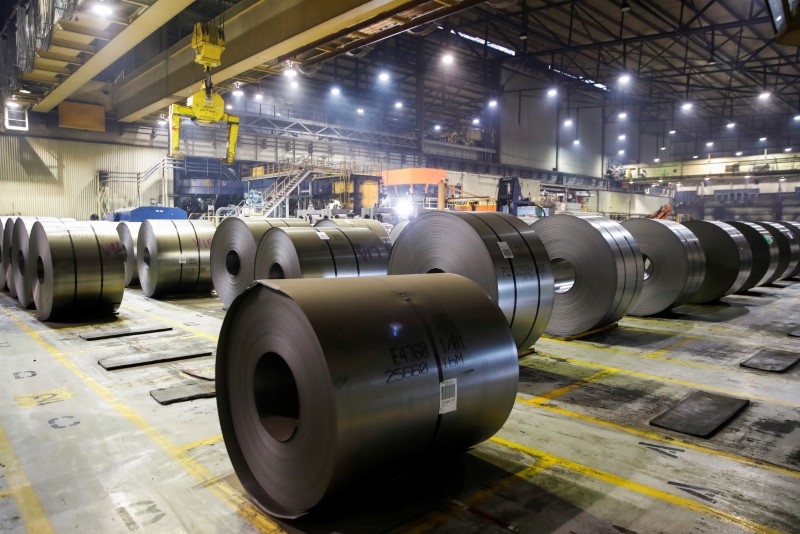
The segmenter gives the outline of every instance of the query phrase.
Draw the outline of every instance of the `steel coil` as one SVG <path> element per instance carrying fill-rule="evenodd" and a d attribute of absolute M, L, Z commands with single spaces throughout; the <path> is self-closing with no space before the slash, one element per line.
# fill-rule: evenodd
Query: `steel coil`
<path fill-rule="evenodd" d="M 171 295 L 192 294 L 209 292 L 212 287 L 212 281 L 210 265 L 210 254 L 215 228 L 210 221 L 170 220 L 145 220 L 140 227 L 137 245 L 137 262 L 140 284 L 145 295 L 149 297 L 160 297 Z"/>
<path fill-rule="evenodd" d="M 14 223 L 17 217 L 9 217 L 4 220 L 2 239 L 2 263 L 3 277 L 5 281 L 5 285 L 12 297 L 16 297 L 16 294 L 13 281 L 13 274 L 11 270 L 11 248 Z"/>
<path fill-rule="evenodd" d="M 643 258 L 644 276 L 642 291 L 640 297 L 628 312 L 630 315 L 643 316 L 655 314 L 685 302 L 702 285 L 705 269 L 705 256 L 699 241 L 689 229 L 673 221 L 657 219 L 630 219 L 622 223 L 623 227 L 630 232 L 639 248 Z"/>
<path fill-rule="evenodd" d="M 800 242 L 800 223 L 792 221 L 783 221 L 778 224 L 781 224 L 790 230 L 794 235 L 796 239 Z M 794 277 L 800 274 L 800 262 L 798 262 L 794 269 L 788 272 L 785 276 L 785 278 L 789 278 Z"/>
<path fill-rule="evenodd" d="M 706 260 L 706 272 L 703 282 L 698 290 L 689 298 L 687 302 L 699 304 L 715 301 L 726 295 L 738 292 L 743 287 L 749 276 L 752 268 L 752 254 L 746 238 L 740 231 L 728 224 L 718 221 L 704 221 L 699 220 L 682 223 L 696 235 L 702 245 Z"/>
<path fill-rule="evenodd" d="M 137 222 L 123 221 L 116 226 L 122 250 L 125 267 L 125 287 L 139 283 L 138 274 L 138 269 L 136 257 L 136 249 L 138 238 L 138 234 L 141 224 Z"/>
<path fill-rule="evenodd" d="M 781 223 L 761 221 L 756 223 L 764 228 L 771 234 L 777 245 L 779 250 L 779 259 L 776 274 L 770 282 L 791 277 L 800 262 L 800 241 L 794 233 Z"/>
<path fill-rule="evenodd" d="M 4 290 L 6 287 L 6 278 L 5 263 L 5 259 L 7 252 L 3 245 L 4 231 L 8 218 L 0 218 L 0 290 Z"/>
<path fill-rule="evenodd" d="M 740 221 L 728 221 L 726 222 L 741 232 L 747 240 L 752 256 L 752 268 L 749 276 L 738 292 L 742 292 L 772 282 L 779 274 L 777 270 L 780 258 L 778 246 L 771 234 L 762 226 L 756 223 Z"/>
<path fill-rule="evenodd" d="M 258 244 L 255 262 L 255 279 L 310 278 L 325 278 L 387 275 L 390 247 L 368 228 L 350 227 L 325 227 L 323 228 L 274 228 L 265 233 Z"/>
<path fill-rule="evenodd" d="M 546 331 L 550 335 L 561 337 L 571 336 L 616 322 L 632 309 L 640 295 L 644 280 L 644 268 L 642 255 L 632 235 L 618 223 L 596 216 L 555 215 L 538 220 L 531 226 L 543 242 L 550 256 L 556 291 L 552 316 Z"/>
<path fill-rule="evenodd" d="M 13 281 L 13 294 L 23 308 L 29 308 L 34 304 L 30 280 L 26 278 L 26 269 L 25 265 L 28 258 L 30 235 L 33 224 L 38 221 L 48 224 L 61 224 L 75 220 L 71 219 L 64 219 L 53 217 L 18 217 L 14 222 L 11 239 L 10 256 L 11 267 L 10 271 Z"/>
<path fill-rule="evenodd" d="M 77 223 L 57 224 L 39 221 L 33 225 L 25 276 L 31 287 L 38 318 L 43 321 L 59 318 L 71 318 L 112 313 L 118 309 L 123 299 L 125 270 L 124 258 L 115 225 L 111 223 Z"/>
<path fill-rule="evenodd" d="M 255 280 L 254 269 L 257 245 L 264 234 L 273 227 L 310 227 L 309 223 L 303 219 L 261 219 L 230 217 L 223 220 L 217 227 L 211 249 L 211 269 L 213 284 L 218 296 L 226 307 Z"/>
<path fill-rule="evenodd" d="M 293 518 L 310 510 L 327 497 L 361 477 L 373 476 L 383 465 L 457 452 L 491 437 L 504 424 L 514 404 L 518 382 L 517 351 L 503 314 L 477 284 L 453 274 L 362 278 L 261 281 L 235 299 L 224 320 L 217 349 L 216 370 L 217 406 L 225 445 L 238 478 L 255 501 L 271 515 Z"/>
<path fill-rule="evenodd" d="M 381 222 L 374 219 L 354 218 L 339 218 L 329 219 L 321 219 L 315 223 L 314 227 L 324 228 L 347 227 L 365 227 L 370 229 L 379 237 L 383 239 L 387 242 L 391 242 L 389 239 L 389 234 L 385 227 Z"/>
<path fill-rule="evenodd" d="M 527 349 L 540 337 L 550 318 L 553 305 L 553 279 L 546 250 L 541 241 L 530 227 L 515 217 L 501 213 L 429 212 L 414 219 L 403 231 L 393 246 L 389 266 L 389 274 L 418 274 L 436 272 L 460 274 L 478 283 L 500 307 L 506 317 L 519 348 Z"/>
<path fill-rule="evenodd" d="M 410 221 L 406 220 L 402 221 L 395 225 L 389 233 L 390 242 L 393 246 L 399 236 L 405 228 L 409 223 Z"/>

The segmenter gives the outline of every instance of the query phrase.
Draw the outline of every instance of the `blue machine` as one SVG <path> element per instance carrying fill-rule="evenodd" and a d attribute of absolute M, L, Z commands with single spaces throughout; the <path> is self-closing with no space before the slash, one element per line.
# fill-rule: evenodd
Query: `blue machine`
<path fill-rule="evenodd" d="M 139 206 L 139 207 L 119 209 L 106 217 L 113 222 L 127 221 L 132 222 L 142 222 L 148 219 L 188 219 L 187 211 L 176 207 L 154 206 Z"/>

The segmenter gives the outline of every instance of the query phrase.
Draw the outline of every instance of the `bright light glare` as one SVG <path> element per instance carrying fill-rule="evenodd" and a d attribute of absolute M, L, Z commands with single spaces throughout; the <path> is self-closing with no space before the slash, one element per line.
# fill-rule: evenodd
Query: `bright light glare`
<path fill-rule="evenodd" d="M 284 76 L 291 79 L 291 78 L 295 78 L 297 75 L 297 71 L 292 66 L 288 66 L 283 72 Z"/>
<path fill-rule="evenodd" d="M 263 99 L 264 94 L 260 92 L 255 94 L 255 100 L 260 101 Z"/>
<path fill-rule="evenodd" d="M 626 112 L 622 112 L 618 114 L 618 118 L 623 120 L 627 118 L 627 114 Z"/>
<path fill-rule="evenodd" d="M 395 211 L 399 218 L 406 218 L 410 217 L 413 213 L 414 209 L 412 202 L 408 199 L 400 199 L 395 207 Z"/>
<path fill-rule="evenodd" d="M 735 122 L 731 122 L 727 124 L 726 127 L 729 129 L 735 128 Z"/>
<path fill-rule="evenodd" d="M 332 87 L 330 92 L 331 92 L 332 95 L 337 96 L 341 94 L 341 91 L 339 87 L 335 86 L 333 87 Z"/>
<path fill-rule="evenodd" d="M 297 89 L 299 87 L 299 83 L 297 81 L 293 81 L 290 83 L 290 87 L 293 89 Z"/>
<path fill-rule="evenodd" d="M 765 91 L 761 93 L 760 93 L 758 97 L 761 100 L 765 100 L 769 98 L 770 97 L 770 93 L 766 91 Z"/>
<path fill-rule="evenodd" d="M 157 121 L 159 125 L 166 125 L 167 123 L 167 121 L 165 119 L 161 118 Z"/>
<path fill-rule="evenodd" d="M 23 94 L 31 94 L 31 91 L 25 88 L 20 88 L 18 91 Z M 795 118 L 797 119 L 800 118 L 800 116 L 799 116 Z"/>
<path fill-rule="evenodd" d="M 693 158 L 694 159 L 698 159 L 699 156 L 697 155 L 693 155 L 692 159 Z"/>
<path fill-rule="evenodd" d="M 472 124 L 475 125 L 479 125 L 480 123 L 480 119 L 478 118 L 473 118 L 472 120 Z"/>
<path fill-rule="evenodd" d="M 573 122 L 572 119 L 566 119 L 564 122 L 564 126 L 567 127 L 572 126 Z"/>
<path fill-rule="evenodd" d="M 654 160 L 653 160 L 655 163 L 659 163 L 660 162 L 660 158 L 654 158 Z"/>
<path fill-rule="evenodd" d="M 227 104 L 226 107 L 226 109 L 230 110 L 234 107 L 230 104 Z"/>
<path fill-rule="evenodd" d="M 580 144 L 580 140 L 579 139 L 575 139 L 574 141 L 573 139 L 573 145 L 578 145 Z"/>
<path fill-rule="evenodd" d="M 664 151 L 665 149 L 666 151 L 666 146 L 662 146 L 661 148 L 660 146 L 660 150 Z"/>
<path fill-rule="evenodd" d="M 436 130 L 437 132 L 441 130 L 441 126 L 439 124 L 435 124 L 433 128 L 435 132 Z"/>
<path fill-rule="evenodd" d="M 706 143 L 707 148 L 708 147 L 712 147 L 714 144 L 714 142 L 712 141 L 710 141 Z"/>
<path fill-rule="evenodd" d="M 784 152 L 788 152 L 787 153 L 792 151 L 792 148 L 790 147 L 786 147 L 784 150 Z"/>
<path fill-rule="evenodd" d="M 378 77 L 379 81 L 384 82 L 388 82 L 390 77 L 388 72 L 384 71 L 381 71 Z"/>
<path fill-rule="evenodd" d="M 742 156 L 743 152 L 742 151 L 738 151 L 734 154 L 737 156 Z"/>
<path fill-rule="evenodd" d="M 495 99 L 488 101 L 488 106 L 491 108 L 496 108 L 498 104 L 497 100 L 493 100 Z"/>
<path fill-rule="evenodd" d="M 550 97 L 555 97 L 557 94 L 557 89 L 553 88 L 552 88 L 547 91 L 547 96 Z"/>
<path fill-rule="evenodd" d="M 626 135 L 625 134 L 621 134 L 618 136 L 618 140 L 623 141 L 626 139 Z"/>
<path fill-rule="evenodd" d="M 626 84 L 630 82 L 631 78 L 629 75 L 625 74 L 624 74 L 619 77 L 619 82 L 622 84 Z"/>
<path fill-rule="evenodd" d="M 625 153 L 625 151 L 621 149 L 621 150 L 618 151 L 619 156 L 620 155 L 624 155 Z"/>
<path fill-rule="evenodd" d="M 238 97 L 242 97 L 244 94 L 243 89 L 242 91 L 239 87 L 232 92 L 233 96 Z"/>
<path fill-rule="evenodd" d="M 693 106 L 693 104 L 688 102 L 683 104 L 682 103 L 681 109 L 685 111 L 689 111 Z"/>
<path fill-rule="evenodd" d="M 676 134 L 676 130 L 671 130 L 668 132 L 671 136 L 672 135 Z"/>
<path fill-rule="evenodd" d="M 101 3 L 97 3 L 93 5 L 92 10 L 95 14 L 105 17 L 111 15 L 113 11 L 111 7 L 107 5 Z"/>
<path fill-rule="evenodd" d="M 403 103 L 399 101 L 396 101 L 394 105 L 395 109 L 402 109 L 403 107 Z"/>
<path fill-rule="evenodd" d="M 767 137 L 761 137 L 760 136 L 759 141 L 763 142 L 767 140 Z"/>
<path fill-rule="evenodd" d="M 356 113 L 359 115 L 363 115 L 364 113 L 364 109 L 362 108 L 357 108 Z"/>
<path fill-rule="evenodd" d="M 7 107 L 12 108 L 10 109 L 15 109 L 20 107 L 20 104 L 16 102 L 11 101 L 7 101 L 6 103 Z"/>
<path fill-rule="evenodd" d="M 794 115 L 794 121 L 800 121 L 800 115 L 796 115 L 795 117 Z"/>
<path fill-rule="evenodd" d="M 784 182 L 786 180 L 785 177 L 781 177 L 779 180 L 780 182 Z"/>
<path fill-rule="evenodd" d="M 442 63 L 446 65 L 450 65 L 454 63 L 454 58 L 452 54 L 448 53 L 446 53 L 446 54 L 442 56 Z"/>

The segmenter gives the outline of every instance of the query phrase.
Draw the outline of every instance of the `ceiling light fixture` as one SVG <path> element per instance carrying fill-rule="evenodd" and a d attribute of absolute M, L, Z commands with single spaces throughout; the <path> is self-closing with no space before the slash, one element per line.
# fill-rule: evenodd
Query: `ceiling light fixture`
<path fill-rule="evenodd" d="M 240 86 L 239 82 L 236 82 L 234 91 L 232 92 L 233 96 L 237 97 L 241 97 L 245 94 L 244 93 Z"/>
<path fill-rule="evenodd" d="M 113 12 L 112 8 L 108 5 L 104 3 L 95 3 L 92 8 L 92 11 L 99 16 L 106 17 L 112 14 Z"/>
<path fill-rule="evenodd" d="M 563 124 L 564 124 L 565 128 L 566 127 L 572 126 L 573 122 L 572 119 L 569 118 L 565 120 Z"/>
<path fill-rule="evenodd" d="M 707 148 L 708 147 L 712 147 L 714 144 L 714 142 L 712 141 L 710 141 L 706 143 Z"/>
<path fill-rule="evenodd" d="M 254 97 L 256 101 L 260 101 L 262 100 L 264 96 L 263 91 L 260 91 L 254 95 L 256 96 Z"/>
<path fill-rule="evenodd" d="M 290 86 L 292 89 L 296 89 L 299 87 L 299 83 L 298 82 L 293 80 L 292 82 L 291 80 Z"/>
<path fill-rule="evenodd" d="M 619 155 L 623 155 L 625 154 L 625 150 L 621 149 L 618 152 Z"/>
<path fill-rule="evenodd" d="M 433 128 L 435 132 L 436 130 L 437 132 L 441 130 L 441 126 L 439 124 L 435 124 Z"/>
<path fill-rule="evenodd" d="M 547 96 L 550 97 L 555 97 L 557 94 L 557 89 L 553 88 L 552 88 L 547 91 Z"/>
<path fill-rule="evenodd" d="M 403 104 L 401 101 L 397 101 L 396 103 L 395 101 L 394 108 L 397 109 L 401 109 L 403 108 Z"/>
<path fill-rule="evenodd" d="M 765 100 L 769 98 L 770 96 L 770 92 L 766 91 L 764 91 L 758 95 L 758 98 L 761 100 Z"/>
<path fill-rule="evenodd" d="M 476 125 L 476 126 L 480 124 L 480 119 L 478 118 L 473 118 L 472 121 L 472 125 Z"/>
<path fill-rule="evenodd" d="M 742 151 L 738 151 L 734 154 L 737 156 L 742 156 L 743 152 Z"/>
<path fill-rule="evenodd" d="M 381 71 L 378 76 L 379 81 L 384 82 L 388 82 L 390 78 L 389 72 L 385 71 Z"/>
<path fill-rule="evenodd" d="M 362 108 L 357 108 L 356 111 L 357 114 L 360 115 L 364 115 L 364 109 Z"/>
<path fill-rule="evenodd" d="M 681 109 L 684 111 L 688 111 L 692 109 L 693 105 L 692 103 L 688 102 L 682 104 Z"/>
<path fill-rule="evenodd" d="M 790 147 L 786 147 L 784 150 L 784 152 L 788 152 L 787 153 L 792 151 L 792 148 Z"/>
<path fill-rule="evenodd" d="M 454 63 L 454 58 L 452 54 L 451 53 L 447 53 L 442 56 L 442 63 L 446 65 L 450 65 Z"/>
<path fill-rule="evenodd" d="M 674 135 L 676 134 L 676 130 L 671 130 L 667 133 L 669 133 L 669 135 Z"/>
<path fill-rule="evenodd" d="M 31 94 L 31 91 L 28 89 L 24 87 L 22 87 L 18 89 L 18 92 L 24 94 Z M 799 115 L 798 117 L 800 117 Z"/>
<path fill-rule="evenodd" d="M 632 80 L 631 79 L 630 75 L 626 74 L 622 74 L 618 79 L 619 83 L 624 85 L 628 83 Z"/>
<path fill-rule="evenodd" d="M 660 162 L 660 158 L 654 158 L 654 163 L 658 163 Z"/>
<path fill-rule="evenodd" d="M 621 112 L 618 114 L 618 118 L 623 120 L 627 118 L 627 113 L 625 112 Z"/>
<path fill-rule="evenodd" d="M 491 108 L 495 108 L 499 105 L 498 104 L 497 100 L 493 99 L 488 102 L 488 106 Z"/>
<path fill-rule="evenodd" d="M 618 140 L 623 141 L 626 139 L 626 135 L 625 134 L 621 134 L 619 135 L 618 136 Z"/>
<path fill-rule="evenodd" d="M 698 159 L 698 155 L 693 155 L 692 158 L 694 159 Z"/>
<path fill-rule="evenodd" d="M 660 149 L 662 151 L 666 150 L 666 146 L 661 146 Z"/>
<path fill-rule="evenodd" d="M 620 12 L 625 13 L 630 12 L 631 8 L 630 4 L 629 4 L 628 0 L 623 0 L 620 7 Z"/>
<path fill-rule="evenodd" d="M 341 91 L 339 87 L 337 86 L 333 86 L 330 91 L 333 96 L 337 96 L 341 94 Z"/>
<path fill-rule="evenodd" d="M 735 128 L 736 124 L 735 122 L 730 122 L 725 126 L 729 129 L 731 129 Z"/>
<path fill-rule="evenodd" d="M 759 139 L 760 142 L 765 142 L 767 139 L 767 137 L 765 136 L 761 137 Z"/>
<path fill-rule="evenodd" d="M 580 140 L 578 139 L 574 139 L 573 141 L 573 145 L 578 145 L 580 144 Z"/>
<path fill-rule="evenodd" d="M 292 62 L 288 62 L 286 67 L 283 72 L 283 75 L 290 79 L 297 77 L 297 71 L 294 67 Z"/>
<path fill-rule="evenodd" d="M 800 121 L 800 114 L 794 116 L 794 121 Z"/>

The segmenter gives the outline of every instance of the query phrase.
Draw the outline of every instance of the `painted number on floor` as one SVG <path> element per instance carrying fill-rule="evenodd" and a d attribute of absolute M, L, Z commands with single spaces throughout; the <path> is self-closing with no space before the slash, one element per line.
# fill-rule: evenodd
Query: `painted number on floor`
<path fill-rule="evenodd" d="M 25 408 L 32 408 L 32 407 L 45 405 L 63 401 L 73 397 L 73 393 L 69 390 L 65 388 L 58 389 L 42 392 L 30 395 L 20 396 L 16 397 L 16 401 L 19 406 Z"/>

